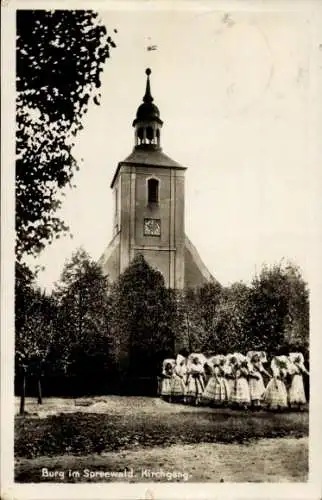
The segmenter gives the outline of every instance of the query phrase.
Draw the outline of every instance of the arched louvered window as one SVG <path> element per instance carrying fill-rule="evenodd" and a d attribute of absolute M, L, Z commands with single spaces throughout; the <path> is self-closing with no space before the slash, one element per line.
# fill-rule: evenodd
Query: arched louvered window
<path fill-rule="evenodd" d="M 150 125 L 148 128 L 147 126 L 146 132 L 146 136 L 149 142 L 152 143 L 154 138 L 154 132 L 152 127 Z"/>
<path fill-rule="evenodd" d="M 141 128 L 139 128 L 137 133 L 138 139 L 138 144 L 142 144 L 143 141 L 144 133 L 142 126 Z"/>
<path fill-rule="evenodd" d="M 157 179 L 153 179 L 153 178 L 148 180 L 148 202 L 149 204 L 158 203 L 159 201 L 159 182 Z"/>

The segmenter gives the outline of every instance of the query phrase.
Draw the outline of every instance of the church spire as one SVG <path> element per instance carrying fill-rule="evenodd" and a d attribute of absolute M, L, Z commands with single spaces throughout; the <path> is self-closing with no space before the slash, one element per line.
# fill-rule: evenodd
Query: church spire
<path fill-rule="evenodd" d="M 150 79 L 151 69 L 149 68 L 147 68 L 145 72 L 147 76 L 146 89 L 146 90 L 145 94 L 143 98 L 143 102 L 147 103 L 151 103 L 153 102 L 153 98 L 151 94 L 150 83 Z"/>
<path fill-rule="evenodd" d="M 153 102 L 153 98 L 151 94 L 150 79 L 151 69 L 147 68 L 145 72 L 147 76 L 145 94 L 143 98 L 143 102 L 138 108 L 135 120 L 133 122 L 133 127 L 135 127 L 135 147 L 140 148 L 153 147 L 153 149 L 160 149 L 160 130 L 163 123 L 160 117 L 160 113 L 158 107 Z"/>

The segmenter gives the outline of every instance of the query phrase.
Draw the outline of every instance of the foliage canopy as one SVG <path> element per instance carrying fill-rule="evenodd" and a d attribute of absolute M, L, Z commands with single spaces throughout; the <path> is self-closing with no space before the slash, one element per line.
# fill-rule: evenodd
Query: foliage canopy
<path fill-rule="evenodd" d="M 17 56 L 16 77 L 16 213 L 16 252 L 19 260 L 25 254 L 36 254 L 61 233 L 69 229 L 57 214 L 62 204 L 61 196 L 63 188 L 70 184 L 73 176 L 78 167 L 72 153 L 74 137 L 82 127 L 82 120 L 92 99 L 98 105 L 100 97 L 98 90 L 101 85 L 101 75 L 106 60 L 110 55 L 110 49 L 116 46 L 95 12 L 79 10 L 17 10 L 17 31 L 16 52 Z"/>

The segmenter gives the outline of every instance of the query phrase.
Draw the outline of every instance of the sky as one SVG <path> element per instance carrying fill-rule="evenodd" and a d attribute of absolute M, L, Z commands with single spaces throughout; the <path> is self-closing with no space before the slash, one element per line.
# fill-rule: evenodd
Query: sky
<path fill-rule="evenodd" d="M 67 237 L 57 240 L 34 261 L 27 262 L 45 267 L 37 281 L 49 292 L 60 276 L 64 263 L 78 247 L 84 247 L 94 259 L 99 259 L 112 237 L 113 199 L 110 183 L 118 163 L 130 153 L 134 145 L 134 131 L 132 123 L 145 91 L 145 68 L 151 67 L 151 86 L 154 103 L 159 107 L 163 123 L 161 146 L 166 154 L 189 169 L 186 173 L 185 230 L 209 270 L 218 281 L 225 285 L 238 281 L 249 283 L 265 264 L 271 265 L 284 259 L 290 260 L 299 266 L 305 279 L 309 281 L 310 251 L 317 237 L 317 213 L 320 205 L 317 190 L 316 165 L 312 161 L 311 148 L 312 138 L 310 124 L 312 109 L 312 21 L 307 12 L 245 11 L 230 12 L 198 9 L 148 10 L 100 10 L 100 16 L 117 45 L 107 62 L 103 73 L 100 106 L 92 105 L 84 120 L 84 129 L 77 137 L 74 154 L 81 168 L 74 178 L 75 189 L 67 191 L 61 215 L 70 227 L 73 238 Z M 157 45 L 157 51 L 147 51 L 147 45 Z"/>

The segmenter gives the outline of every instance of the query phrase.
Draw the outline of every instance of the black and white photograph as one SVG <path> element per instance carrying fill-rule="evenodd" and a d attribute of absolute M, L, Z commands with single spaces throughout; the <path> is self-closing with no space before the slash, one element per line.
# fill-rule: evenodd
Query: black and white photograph
<path fill-rule="evenodd" d="M 46 498 L 46 487 L 86 487 L 90 498 L 175 498 L 200 498 L 195 491 L 207 491 L 202 498 L 217 498 L 230 484 L 230 498 L 319 498 L 318 490 L 306 490 L 317 477 L 312 440 L 316 447 L 321 434 L 315 428 L 321 414 L 319 351 L 322 339 L 316 339 L 315 286 L 320 283 L 318 240 L 321 235 L 321 154 L 319 121 L 321 117 L 322 17 L 319 2 L 291 2 L 167 2 L 37 2 L 3 2 L 2 13 L 12 20 L 10 29 L 3 21 L 2 54 L 12 49 L 10 77 L 2 71 L 7 108 L 1 117 L 12 115 L 12 146 L 2 166 L 2 335 L 3 395 L 6 414 L 4 433 L 13 446 L 3 446 L 2 457 L 12 472 L 12 490 L 3 488 L 3 499 L 20 498 L 14 488 L 35 487 L 24 498 Z M 127 494 L 99 493 L 98 484 Z M 243 497 L 241 488 L 248 485 L 254 488 Z M 268 488 L 281 485 L 276 494 Z"/>

